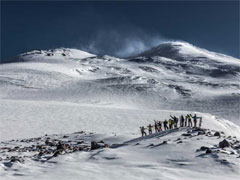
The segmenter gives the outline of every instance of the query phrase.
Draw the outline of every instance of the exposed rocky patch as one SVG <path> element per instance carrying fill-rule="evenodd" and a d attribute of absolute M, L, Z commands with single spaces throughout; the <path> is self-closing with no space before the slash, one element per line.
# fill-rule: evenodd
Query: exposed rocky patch
<path fill-rule="evenodd" d="M 22 163 L 27 159 L 31 159 L 35 161 L 45 162 L 53 158 L 58 156 L 81 151 L 89 151 L 101 148 L 110 147 L 102 141 L 98 142 L 96 141 L 92 141 L 91 135 L 94 135 L 91 133 L 86 133 L 82 131 L 71 134 L 59 135 L 52 135 L 50 136 L 46 135 L 42 137 L 32 138 L 28 139 L 14 140 L 9 141 L 0 143 L 0 161 L 3 165 L 7 167 L 11 167 L 13 163 L 17 162 Z"/>

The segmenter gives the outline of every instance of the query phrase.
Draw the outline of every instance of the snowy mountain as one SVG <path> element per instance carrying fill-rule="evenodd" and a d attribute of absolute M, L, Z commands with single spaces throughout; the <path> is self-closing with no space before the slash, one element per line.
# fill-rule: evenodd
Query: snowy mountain
<path fill-rule="evenodd" d="M 35 175 L 42 179 L 63 179 L 80 177 L 84 179 L 119 179 L 120 174 L 126 174 L 120 179 L 157 179 L 211 179 L 223 177 L 227 179 L 235 179 L 240 175 L 239 168 L 240 164 L 237 140 L 240 136 L 239 106 L 240 98 L 240 60 L 232 57 L 202 49 L 185 42 L 168 42 L 135 56 L 124 59 L 108 56 L 99 56 L 75 49 L 62 48 L 51 50 L 36 50 L 21 54 L 11 60 L 13 63 L 0 64 L 0 96 L 1 100 L 0 127 L 0 155 L 2 166 L 0 173 L 4 179 L 19 177 L 14 174 L 22 174 L 23 179 L 32 179 Z M 89 146 L 91 139 L 102 140 L 110 144 L 110 148 L 91 151 L 78 152 L 59 157 L 42 165 L 32 160 L 33 149 L 27 153 L 25 163 L 13 164 L 7 162 L 7 156 L 12 157 L 11 152 L 6 152 L 5 147 L 30 146 L 27 142 L 42 144 L 45 140 L 44 134 L 48 134 L 50 139 L 62 136 L 70 136 L 69 141 L 78 142 L 73 132 L 86 131 L 87 133 L 81 137 Z M 155 120 L 169 119 L 169 115 L 181 116 L 180 114 L 196 113 L 203 118 L 204 135 L 196 135 L 192 128 L 181 128 L 168 133 L 140 139 L 131 140 L 140 136 L 139 127 L 147 125 Z M 218 143 L 226 138 L 233 144 L 225 150 L 218 149 Z M 202 146 L 209 147 L 213 153 L 206 155 L 198 149 Z M 213 135 L 217 131 L 221 131 L 225 134 L 218 138 Z M 23 140 L 36 137 L 40 137 L 39 141 Z M 184 143 L 177 143 L 176 139 L 180 138 Z M 184 133 L 189 133 L 188 137 L 182 137 Z M 19 150 L 17 155 L 24 155 Z M 164 142 L 166 140 L 166 145 L 158 145 Z M 209 167 L 213 171 L 206 169 L 202 167 Z M 80 171 L 79 164 L 83 165 Z M 62 172 L 67 172 L 64 177 Z M 56 172 L 51 171 L 52 167 Z M 235 138 L 227 136 L 237 136 Z M 17 169 L 18 173 L 12 169 Z"/>

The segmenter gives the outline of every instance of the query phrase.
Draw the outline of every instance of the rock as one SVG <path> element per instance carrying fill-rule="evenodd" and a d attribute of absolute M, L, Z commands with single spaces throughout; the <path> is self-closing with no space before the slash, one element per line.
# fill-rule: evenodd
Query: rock
<path fill-rule="evenodd" d="M 220 137 L 222 135 L 218 132 L 216 132 L 215 131 L 214 136 L 216 136 Z"/>
<path fill-rule="evenodd" d="M 206 154 L 212 153 L 212 150 L 208 148 L 206 151 Z"/>
<path fill-rule="evenodd" d="M 151 143 L 152 144 L 150 144 L 146 147 L 153 147 L 155 145 Z"/>
<path fill-rule="evenodd" d="M 240 149 L 240 145 L 237 145 L 233 147 L 236 149 Z"/>
<path fill-rule="evenodd" d="M 204 135 L 206 133 L 203 131 L 198 131 L 197 135 Z"/>
<path fill-rule="evenodd" d="M 10 161 L 11 162 L 24 162 L 22 161 L 24 160 L 19 157 L 15 156 L 11 156 Z"/>
<path fill-rule="evenodd" d="M 191 134 L 189 133 L 186 133 L 182 134 L 182 136 L 191 136 Z"/>
<path fill-rule="evenodd" d="M 167 144 L 167 141 L 163 141 L 162 144 Z"/>
<path fill-rule="evenodd" d="M 93 141 L 91 143 L 91 150 L 99 149 L 101 147 L 97 142 Z"/>
<path fill-rule="evenodd" d="M 231 146 L 230 145 L 230 144 L 225 138 L 223 141 L 219 142 L 219 148 L 223 148 Z"/>
<path fill-rule="evenodd" d="M 199 149 L 202 151 L 208 150 L 210 148 L 203 146 Z"/>
<path fill-rule="evenodd" d="M 38 155 L 38 157 L 41 157 L 44 153 L 41 151 L 40 151 Z"/>
<path fill-rule="evenodd" d="M 45 145 L 50 146 L 55 146 L 55 144 L 54 143 L 49 141 L 49 140 L 48 138 L 45 142 Z"/>
<path fill-rule="evenodd" d="M 57 145 L 57 150 L 63 150 L 64 148 L 63 144 L 59 141 Z"/>
<path fill-rule="evenodd" d="M 178 141 L 177 144 L 184 142 L 182 141 Z"/>
<path fill-rule="evenodd" d="M 53 155 L 53 157 L 57 157 L 60 153 L 60 150 L 56 150 Z"/>
<path fill-rule="evenodd" d="M 81 144 L 85 142 L 83 141 L 78 141 L 77 144 Z"/>

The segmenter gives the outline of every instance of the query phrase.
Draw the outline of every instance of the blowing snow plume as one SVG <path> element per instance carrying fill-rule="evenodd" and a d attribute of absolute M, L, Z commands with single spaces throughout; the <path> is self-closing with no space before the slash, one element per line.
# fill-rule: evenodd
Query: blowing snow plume
<path fill-rule="evenodd" d="M 162 43 L 166 41 L 166 39 L 159 35 L 153 34 L 148 34 L 140 30 L 128 31 L 123 31 L 112 30 L 108 31 L 100 31 L 92 37 L 87 45 L 81 45 L 80 48 L 89 52 L 100 55 L 110 55 L 120 57 L 127 57 L 135 55 L 145 51 Z"/>

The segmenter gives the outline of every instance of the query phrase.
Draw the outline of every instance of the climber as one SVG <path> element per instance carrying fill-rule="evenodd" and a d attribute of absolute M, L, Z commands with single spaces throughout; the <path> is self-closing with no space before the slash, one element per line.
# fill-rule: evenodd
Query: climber
<path fill-rule="evenodd" d="M 154 122 L 155 133 L 159 132 L 158 124 L 154 119 L 155 124 Z"/>
<path fill-rule="evenodd" d="M 141 132 L 142 136 L 142 137 L 147 135 L 145 131 L 145 129 L 143 125 L 142 127 L 140 127 Z"/>
<path fill-rule="evenodd" d="M 159 120 L 158 125 L 159 132 L 162 131 L 162 122 L 160 121 Z"/>
<path fill-rule="evenodd" d="M 165 130 L 169 129 L 167 125 L 168 123 L 168 121 L 166 120 L 163 122 L 164 126 L 164 130 Z"/>
<path fill-rule="evenodd" d="M 180 117 L 180 127 L 183 127 L 184 125 L 184 118 L 182 114 Z"/>
<path fill-rule="evenodd" d="M 193 117 L 194 127 L 195 129 L 197 126 L 197 120 L 198 116 L 197 118 L 196 113 Z"/>
<path fill-rule="evenodd" d="M 201 128 L 202 121 L 202 117 L 199 117 L 200 121 L 199 122 L 199 128 Z"/>
<path fill-rule="evenodd" d="M 150 123 L 148 126 L 149 135 L 153 134 L 152 133 L 152 127 L 153 127 Z"/>
<path fill-rule="evenodd" d="M 185 117 L 185 121 L 184 125 L 186 128 L 187 124 L 188 118 L 188 113 Z"/>
<path fill-rule="evenodd" d="M 192 127 L 192 115 L 191 114 L 187 116 L 189 117 L 187 118 L 188 120 L 188 127 Z"/>
<path fill-rule="evenodd" d="M 177 128 L 178 126 L 178 118 L 174 116 L 174 127 Z"/>
<path fill-rule="evenodd" d="M 174 128 L 177 128 L 178 124 L 178 118 L 175 116 L 170 115 L 170 116 L 172 119 L 172 128 L 174 124 Z"/>
<path fill-rule="evenodd" d="M 168 121 L 169 125 L 169 129 L 172 129 L 172 120 L 170 118 Z"/>

